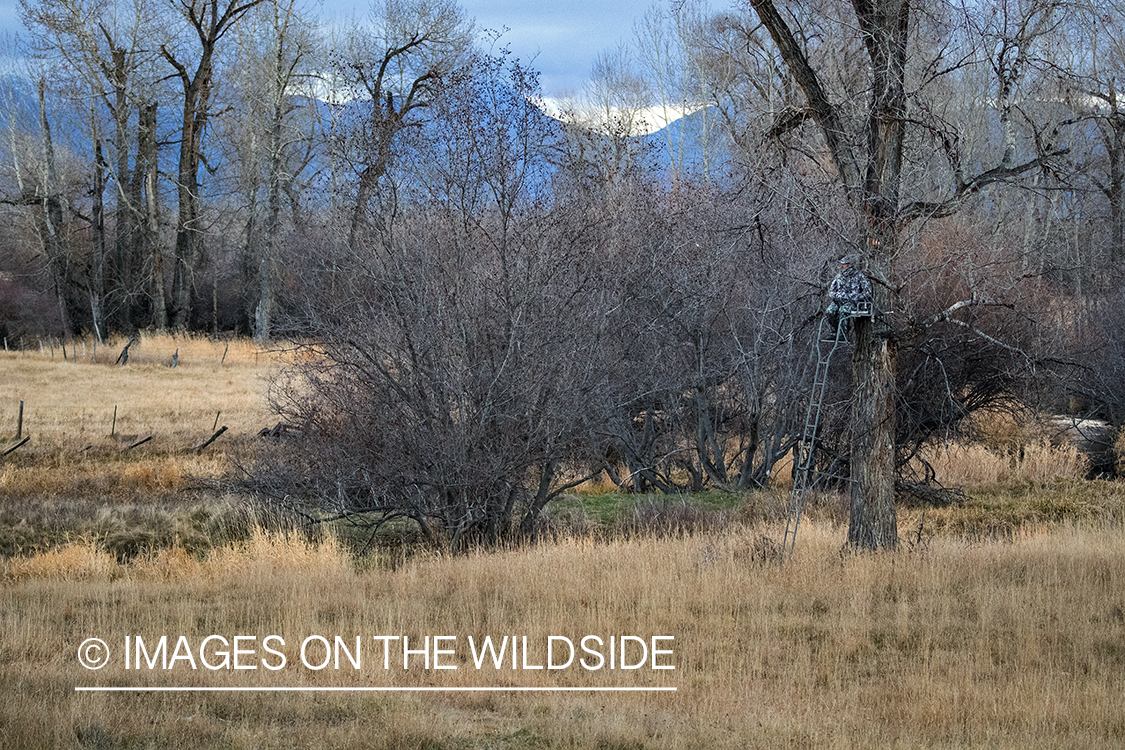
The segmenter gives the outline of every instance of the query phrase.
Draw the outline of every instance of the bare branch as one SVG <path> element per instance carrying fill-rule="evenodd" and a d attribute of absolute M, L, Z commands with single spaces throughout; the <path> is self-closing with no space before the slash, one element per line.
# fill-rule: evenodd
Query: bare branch
<path fill-rule="evenodd" d="M 921 219 L 942 218 L 956 213 L 970 197 L 989 185 L 1014 179 L 1034 169 L 1046 166 L 1049 159 L 1065 156 L 1071 152 L 1069 148 L 1055 150 L 1013 167 L 1000 166 L 987 171 L 965 181 L 958 180 L 958 184 L 952 196 L 940 202 L 916 201 L 908 204 L 899 211 L 896 220 L 900 230 L 911 222 Z"/>
<path fill-rule="evenodd" d="M 762 23 L 770 33 L 782 56 L 806 97 L 813 116 L 821 127 L 835 163 L 843 178 L 846 189 L 850 191 L 859 187 L 861 183 L 858 162 L 846 142 L 845 131 L 838 112 L 829 99 L 816 72 L 784 19 L 771 0 L 749 0 Z"/>

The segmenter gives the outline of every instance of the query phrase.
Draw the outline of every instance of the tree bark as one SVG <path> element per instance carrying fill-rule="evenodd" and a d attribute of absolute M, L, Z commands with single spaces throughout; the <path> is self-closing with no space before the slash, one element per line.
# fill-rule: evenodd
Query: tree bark
<path fill-rule="evenodd" d="M 1104 127 L 1103 137 L 1106 147 L 1110 168 L 1109 183 L 1102 189 L 1110 205 L 1111 236 L 1110 259 L 1115 263 L 1125 257 L 1125 118 L 1119 115 L 1110 119 Z"/>
<path fill-rule="evenodd" d="M 283 136 L 283 123 L 287 110 L 286 87 L 290 78 L 291 68 L 287 64 L 284 56 L 285 29 L 278 19 L 275 23 L 275 33 L 271 87 L 271 109 L 267 135 L 268 182 L 267 191 L 267 212 L 265 234 L 258 270 L 258 302 L 255 312 L 254 340 L 259 343 L 268 343 L 271 338 L 272 320 L 276 297 L 277 256 L 279 251 L 284 149 Z"/>
<path fill-rule="evenodd" d="M 105 284 L 105 264 L 106 242 L 103 195 L 106 187 L 105 164 L 101 138 L 96 138 L 95 143 L 92 196 L 92 244 L 91 249 L 90 296 L 92 323 L 96 339 L 101 341 L 104 324 L 101 305 L 104 298 Z"/>
<path fill-rule="evenodd" d="M 184 79 L 184 100 L 182 118 L 180 153 L 177 172 L 177 193 L 178 205 L 171 302 L 171 326 L 177 329 L 185 329 L 190 321 L 191 309 L 191 292 L 196 262 L 202 250 L 199 197 L 199 177 L 201 138 L 208 114 L 211 70 L 211 53 L 207 51 L 194 76 Z"/>
<path fill-rule="evenodd" d="M 856 349 L 853 361 L 853 382 L 855 386 L 852 402 L 851 476 L 852 486 L 848 538 L 848 545 L 862 550 L 893 549 L 898 545 L 897 521 L 894 503 L 895 456 L 895 349 L 887 337 L 878 335 L 873 322 L 867 318 L 856 318 Z"/>
<path fill-rule="evenodd" d="M 134 208 L 142 214 L 137 234 L 138 257 L 147 258 L 148 277 L 145 281 L 145 286 L 150 297 L 152 308 L 151 325 L 158 330 L 166 329 L 169 323 L 165 288 L 164 255 L 158 236 L 158 197 L 157 193 L 158 161 L 156 132 L 157 124 L 157 103 L 153 102 L 141 108 L 138 142 L 137 174 L 141 176 L 142 189 L 136 194 L 137 200 Z"/>
<path fill-rule="evenodd" d="M 867 118 L 867 157 L 862 204 L 866 226 L 868 276 L 885 283 L 875 285 L 874 309 L 886 311 L 893 307 L 890 282 L 894 277 L 893 261 L 899 251 L 897 227 L 907 112 L 905 72 L 909 35 L 909 0 L 853 0 L 872 69 L 872 97 Z M 851 546 L 868 550 L 898 547 L 897 522 L 894 500 L 896 410 L 896 349 L 871 319 L 856 318 L 856 349 L 853 361 L 853 383 L 851 459 L 852 489 L 848 539 Z"/>
<path fill-rule="evenodd" d="M 140 171 L 140 164 L 130 180 L 128 122 L 130 110 L 126 88 L 128 74 L 126 69 L 127 53 L 123 48 L 114 46 L 111 51 L 113 67 L 107 74 L 113 87 L 114 95 L 112 109 L 115 125 L 115 150 L 116 172 L 114 179 L 117 189 L 117 204 L 114 245 L 114 297 L 113 304 L 116 308 L 115 318 L 119 328 L 126 329 L 130 327 L 134 302 L 134 267 L 133 260 L 136 255 L 139 201 L 135 200 Z"/>
<path fill-rule="evenodd" d="M 37 199 L 42 208 L 39 221 L 45 259 L 57 302 L 60 320 L 64 335 L 68 337 L 72 335 L 72 328 L 66 300 L 66 258 L 61 236 L 63 221 L 63 206 L 58 190 L 58 182 L 55 155 L 45 100 L 46 81 L 41 78 L 38 83 L 38 99 L 41 135 L 42 163 Z"/>

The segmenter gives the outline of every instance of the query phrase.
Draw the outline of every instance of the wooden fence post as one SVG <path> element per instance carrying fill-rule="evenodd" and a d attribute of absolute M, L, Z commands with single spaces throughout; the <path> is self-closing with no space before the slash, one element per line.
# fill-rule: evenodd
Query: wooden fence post
<path fill-rule="evenodd" d="M 30 441 L 30 437 L 26 437 L 16 443 L 5 450 L 0 454 L 5 456 L 13 452 L 25 444 Z"/>
<path fill-rule="evenodd" d="M 218 430 L 206 441 L 194 447 L 194 451 L 200 452 L 210 445 L 220 436 L 228 430 L 227 426 L 225 425 Z"/>

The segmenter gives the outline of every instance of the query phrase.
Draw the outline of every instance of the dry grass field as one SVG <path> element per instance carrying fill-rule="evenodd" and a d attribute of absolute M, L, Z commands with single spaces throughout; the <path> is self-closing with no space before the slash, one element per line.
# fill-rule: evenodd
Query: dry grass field
<path fill-rule="evenodd" d="M 7 748 L 659 748 L 772 747 L 1115 748 L 1125 745 L 1125 540 L 1119 529 L 1027 529 L 1008 543 L 973 543 L 937 538 L 923 551 L 868 557 L 839 556 L 843 529 L 815 522 L 805 528 L 795 561 L 783 568 L 760 561 L 757 534 L 779 529 L 593 544 L 577 538 L 550 546 L 456 559 L 417 558 L 396 570 L 359 570 L 337 544 L 263 535 L 201 559 L 173 550 L 128 565 L 84 544 L 4 563 L 0 571 L 0 746 Z M 474 668 L 467 637 L 527 636 L 532 644 L 528 666 L 544 665 L 543 642 L 550 636 L 671 635 L 671 670 L 555 670 Z M 127 635 L 153 643 L 168 634 L 168 653 L 181 635 L 191 650 L 212 634 L 256 636 L 244 644 L 252 670 L 192 668 L 184 656 L 169 669 L 125 670 L 121 653 Z M 272 687 L 544 687 L 676 687 L 676 692 L 433 692 L 75 693 L 76 686 Z M 443 662 L 456 670 L 424 669 L 420 655 L 403 671 L 395 649 L 387 671 L 376 635 L 457 636 Z M 299 644 L 310 635 L 363 641 L 359 670 L 344 657 L 339 668 L 312 669 L 298 662 Z M 82 640 L 103 638 L 116 655 L 102 671 L 86 671 L 76 660 Z M 262 640 L 271 633 L 284 639 L 289 663 L 277 672 L 264 669 Z M 316 666 L 324 652 L 313 646 L 309 662 Z"/>
<path fill-rule="evenodd" d="M 819 497 L 802 527 L 794 559 L 782 568 L 772 556 L 781 493 L 749 493 L 703 532 L 655 535 L 576 524 L 550 543 L 487 554 L 355 558 L 341 540 L 262 530 L 231 500 L 197 487 L 193 477 L 225 472 L 271 420 L 264 398 L 270 359 L 246 344 L 146 338 L 126 368 L 111 366 L 120 347 L 99 349 L 97 363 L 32 352 L 0 354 L 0 446 L 13 444 L 18 400 L 25 400 L 24 432 L 33 439 L 0 463 L 0 748 L 746 748 L 1116 748 L 1125 746 L 1125 495 L 1115 482 L 1082 482 L 1078 456 L 1043 445 L 1017 459 L 971 446 L 944 448 L 942 472 L 969 488 L 969 499 L 953 508 L 901 510 L 902 552 L 870 556 L 841 555 L 846 520 L 839 497 Z M 547 639 L 563 635 L 577 645 L 587 634 L 603 638 L 671 636 L 656 647 L 672 650 L 631 669 L 584 666 L 548 669 Z M 527 638 L 528 653 L 476 668 L 469 638 Z M 374 636 L 406 636 L 417 651 L 426 637 L 444 636 L 441 654 L 414 653 L 402 669 L 401 640 L 377 641 Z M 78 660 L 101 653 L 79 647 L 96 636 L 110 649 L 108 665 L 89 671 Z M 217 410 L 230 431 L 200 455 L 191 449 L 211 434 Z M 351 649 L 320 669 L 326 651 L 318 636 Z M 192 688 L 178 691 L 77 691 L 79 687 Z M 574 498 L 565 512 L 578 515 L 599 499 Z M 672 691 L 593 691 L 607 687 L 676 688 Z M 529 687 L 584 688 L 580 691 L 495 691 Z M 126 445 L 151 433 L 153 440 L 130 451 Z M 119 405 L 115 436 L 109 437 L 113 405 Z M 178 368 L 165 361 L 179 347 Z"/>
<path fill-rule="evenodd" d="M 276 358 L 243 340 L 222 341 L 198 337 L 152 336 L 132 345 L 127 366 L 113 364 L 126 342 L 123 338 L 95 349 L 92 340 L 70 350 L 65 360 L 61 348 L 0 352 L 0 454 L 16 443 L 20 401 L 24 402 L 22 433 L 30 441 L 0 460 L 0 555 L 30 552 L 77 537 L 96 537 L 122 553 L 134 553 L 147 545 L 180 543 L 190 549 L 198 547 L 229 512 L 224 499 L 192 490 L 196 477 L 220 475 L 253 442 L 259 429 L 274 424 L 266 402 L 268 376 Z M 229 429 L 202 453 L 192 450 L 224 425 Z M 178 352 L 177 367 L 169 366 Z"/>

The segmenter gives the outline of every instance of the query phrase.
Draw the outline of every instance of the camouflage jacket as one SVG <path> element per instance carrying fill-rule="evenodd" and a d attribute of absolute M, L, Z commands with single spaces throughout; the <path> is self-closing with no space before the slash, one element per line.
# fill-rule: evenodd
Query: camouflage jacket
<path fill-rule="evenodd" d="M 835 302 L 859 302 L 870 301 L 872 296 L 872 288 L 869 280 L 858 268 L 852 266 L 847 268 L 835 277 L 829 286 L 828 293 L 829 299 Z"/>

